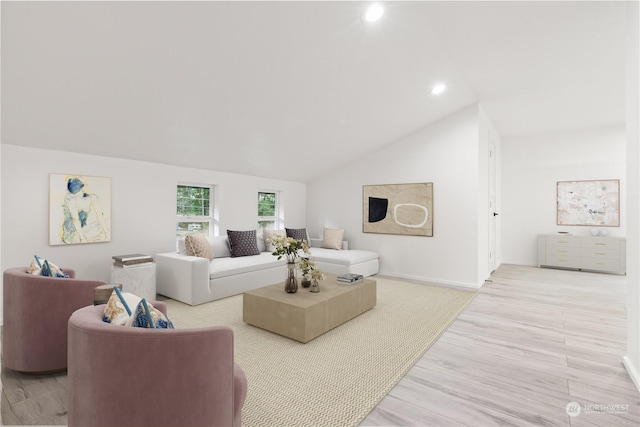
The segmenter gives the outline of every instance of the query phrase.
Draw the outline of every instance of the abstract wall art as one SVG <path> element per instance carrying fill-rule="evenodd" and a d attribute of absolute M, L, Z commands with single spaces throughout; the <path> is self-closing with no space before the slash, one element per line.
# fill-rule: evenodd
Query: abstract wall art
<path fill-rule="evenodd" d="M 557 225 L 601 226 L 620 227 L 620 180 L 586 180 L 584 181 L 563 181 L 557 182 Z"/>
<path fill-rule="evenodd" d="M 415 183 L 411 184 L 363 185 L 363 232 L 372 233 L 423 236 L 433 236 L 433 183 Z"/>
<path fill-rule="evenodd" d="M 49 202 L 49 245 L 84 244 L 88 243 L 109 242 L 111 238 L 111 223 L 110 219 L 111 205 L 111 187 L 110 178 L 106 177 L 83 176 L 51 173 L 50 177 Z"/>

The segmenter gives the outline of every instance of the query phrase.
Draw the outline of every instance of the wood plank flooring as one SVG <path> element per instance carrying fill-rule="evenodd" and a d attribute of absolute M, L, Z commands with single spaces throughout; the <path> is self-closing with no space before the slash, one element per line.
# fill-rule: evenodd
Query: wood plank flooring
<path fill-rule="evenodd" d="M 626 277 L 622 276 L 508 265 L 502 265 L 481 289 L 473 302 L 421 359 L 363 421 L 360 426 L 593 426 L 607 427 L 640 425 L 640 395 L 621 362 L 626 350 Z M 579 403 L 581 411 L 579 415 L 570 418 L 565 408 L 571 402 Z"/>
<path fill-rule="evenodd" d="M 453 427 L 462 426 L 564 426 L 607 427 L 640 425 L 640 395 L 624 369 L 621 359 L 626 349 L 626 277 L 619 276 L 508 265 L 502 265 L 492 276 L 465 311 L 361 424 L 361 426 L 406 426 Z M 2 368 L 2 425 L 66 425 L 66 374 L 38 376 L 24 375 Z M 579 403 L 582 411 L 579 416 L 569 417 L 565 407 L 571 402 Z M 629 405 L 626 409 L 615 411 L 600 405 Z"/>

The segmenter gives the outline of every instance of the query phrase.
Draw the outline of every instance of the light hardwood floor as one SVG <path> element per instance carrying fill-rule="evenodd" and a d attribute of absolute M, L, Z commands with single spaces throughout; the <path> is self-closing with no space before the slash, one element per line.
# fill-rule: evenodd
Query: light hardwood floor
<path fill-rule="evenodd" d="M 640 395 L 621 362 L 626 350 L 626 276 L 621 276 L 507 265 L 502 265 L 480 290 L 472 303 L 421 359 L 363 421 L 360 426 L 632 426 L 640 426 Z M 571 402 L 579 403 L 581 411 L 579 415 L 570 418 L 565 408 Z"/>
<path fill-rule="evenodd" d="M 622 276 L 503 265 L 492 276 L 465 311 L 361 424 L 361 426 L 532 426 L 640 426 L 640 395 L 622 365 L 621 358 L 626 348 L 626 278 Z M 66 423 L 66 375 L 29 376 L 2 369 L 2 421 L 4 425 L 62 425 Z M 566 407 L 571 401 L 581 405 L 581 414 L 572 418 L 567 415 Z M 596 405 L 620 405 L 618 413 Z"/>

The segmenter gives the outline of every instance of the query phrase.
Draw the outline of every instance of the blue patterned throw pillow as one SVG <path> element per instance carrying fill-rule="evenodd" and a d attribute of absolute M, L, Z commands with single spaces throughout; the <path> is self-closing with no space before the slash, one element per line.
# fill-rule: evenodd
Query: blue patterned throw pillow
<path fill-rule="evenodd" d="M 127 326 L 147 328 L 174 329 L 174 326 L 170 320 L 159 310 L 149 303 L 143 298 L 138 304 L 126 325 Z"/>
<path fill-rule="evenodd" d="M 117 286 L 114 286 L 114 289 L 105 307 L 103 314 L 103 321 L 117 325 L 125 325 L 132 314 L 132 311 L 130 307 L 135 307 L 140 303 L 141 298 L 133 294 L 126 292 L 121 292 Z"/>
<path fill-rule="evenodd" d="M 69 278 L 70 276 L 65 272 L 61 268 L 45 259 L 34 254 L 34 260 L 30 263 L 27 273 L 34 275 L 38 275 L 50 277 L 63 278 Z"/>
<path fill-rule="evenodd" d="M 111 296 L 106 305 L 103 315 L 103 321 L 115 325 L 137 327 L 150 328 L 175 329 L 173 325 L 166 315 L 142 298 L 130 293 L 122 292 L 115 286 Z M 136 307 L 132 312 L 131 307 Z"/>

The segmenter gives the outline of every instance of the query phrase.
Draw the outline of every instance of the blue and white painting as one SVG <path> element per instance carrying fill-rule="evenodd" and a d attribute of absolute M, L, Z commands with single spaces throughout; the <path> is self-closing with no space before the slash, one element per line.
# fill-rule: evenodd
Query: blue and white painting
<path fill-rule="evenodd" d="M 62 245 L 107 242 L 111 241 L 111 223 L 110 218 L 111 188 L 110 177 L 100 177 L 62 174 L 50 174 L 50 212 L 49 245 Z"/>

